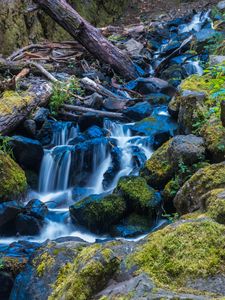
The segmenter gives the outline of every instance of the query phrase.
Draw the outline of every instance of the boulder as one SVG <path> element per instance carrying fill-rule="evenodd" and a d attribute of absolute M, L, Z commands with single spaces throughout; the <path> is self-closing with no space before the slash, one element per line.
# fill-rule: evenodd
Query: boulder
<path fill-rule="evenodd" d="M 34 199 L 30 201 L 29 201 L 27 205 L 25 207 L 26 213 L 29 214 L 29 215 L 41 220 L 44 220 L 48 212 L 48 209 L 46 205 L 39 200 L 38 199 Z"/>
<path fill-rule="evenodd" d="M 38 108 L 34 115 L 33 120 L 36 122 L 37 126 L 41 126 L 46 120 L 47 122 L 48 117 L 50 113 L 49 109 L 43 108 L 45 107 L 42 107 Z"/>
<path fill-rule="evenodd" d="M 225 189 L 221 188 L 223 189 L 218 188 L 220 189 L 215 189 L 205 194 L 202 198 L 202 203 L 204 210 L 209 217 L 210 217 L 217 222 L 221 224 L 225 224 Z"/>
<path fill-rule="evenodd" d="M 138 121 L 150 116 L 152 112 L 152 108 L 150 104 L 149 103 L 145 101 L 146 102 L 141 102 L 134 105 L 130 107 L 129 107 L 123 111 L 123 114 L 132 120 Z"/>
<path fill-rule="evenodd" d="M 210 66 L 215 66 L 215 65 L 223 63 L 225 60 L 225 56 L 221 55 L 210 55 L 209 58 L 209 62 Z"/>
<path fill-rule="evenodd" d="M 13 197 L 18 198 L 22 196 L 25 192 L 27 187 L 26 177 L 24 172 L 10 156 L 1 152 L 0 153 L 0 172 L 1 176 L 0 185 L 0 203 L 6 201 L 10 201 Z"/>
<path fill-rule="evenodd" d="M 19 165 L 24 169 L 35 170 L 33 171 L 39 172 L 39 171 L 44 153 L 44 151 L 40 142 L 39 141 L 28 138 L 21 136 L 13 136 L 10 140 L 10 144 L 12 147 L 14 156 Z"/>
<path fill-rule="evenodd" d="M 162 93 L 170 96 L 174 96 L 175 92 L 176 94 L 176 89 L 172 86 L 166 81 L 161 79 L 152 77 L 153 78 L 140 78 L 136 80 L 134 84 L 135 88 L 135 90 L 142 94 L 147 95 L 153 93 Z"/>
<path fill-rule="evenodd" d="M 165 94 L 161 93 L 153 93 L 145 97 L 145 100 L 149 102 L 152 106 L 153 105 L 168 104 L 171 98 L 171 97 Z"/>
<path fill-rule="evenodd" d="M 53 242 L 49 242 L 42 246 L 35 254 L 34 258 L 30 260 L 23 272 L 17 277 L 11 295 L 10 300 L 25 300 L 39 299 L 48 300 L 71 299 L 76 295 L 76 299 L 91 299 L 97 293 L 107 285 L 108 281 L 112 278 L 119 267 L 120 261 L 119 255 L 106 244 L 96 244 L 90 245 L 80 240 L 76 240 L 69 238 L 65 240 L 57 240 Z"/>
<path fill-rule="evenodd" d="M 154 223 L 153 214 L 157 209 L 160 205 L 161 201 L 161 197 L 153 188 L 149 187 L 145 179 L 141 177 L 124 177 L 119 180 L 116 191 L 123 196 L 127 204 L 128 210 L 142 214 L 149 215 L 150 219 L 151 217 Z"/>
<path fill-rule="evenodd" d="M 188 134 L 192 133 L 195 129 L 198 123 L 204 120 L 204 116 L 205 114 L 208 110 L 204 103 L 206 99 L 207 98 L 205 93 L 203 92 L 197 92 L 191 91 L 185 90 L 187 91 L 183 91 L 181 97 L 180 95 L 179 104 L 179 108 L 178 121 L 179 129 L 181 133 Z"/>
<path fill-rule="evenodd" d="M 225 226 L 203 217 L 192 221 L 192 219 L 180 221 L 151 234 L 142 242 L 139 247 L 127 260 L 128 264 L 138 267 L 134 274 L 140 274 L 147 273 L 151 279 L 161 287 L 171 288 L 174 292 L 182 290 L 204 296 L 207 292 L 212 293 L 211 297 L 216 299 L 216 296 L 225 296 L 225 284 L 224 286 L 225 279 L 223 267 L 225 260 L 225 252 L 224 248 L 225 238 Z M 180 294 L 176 299 L 195 299 L 190 296 L 182 298 Z M 172 299 L 168 297 L 163 299 Z"/>
<path fill-rule="evenodd" d="M 186 165 L 191 165 L 197 162 L 201 161 L 205 159 L 205 151 L 204 142 L 203 138 L 191 134 L 189 135 L 182 135 L 176 136 L 171 140 L 169 144 L 168 151 L 169 158 L 173 165 L 177 166 L 180 162 Z"/>
<path fill-rule="evenodd" d="M 220 10 L 225 10 L 225 1 L 220 1 L 219 3 L 218 1 L 217 8 Z"/>
<path fill-rule="evenodd" d="M 74 205 L 70 206 L 70 213 L 72 220 L 76 223 L 78 223 L 87 227 L 91 230 L 95 232 L 107 232 L 110 230 L 111 226 L 119 222 L 123 217 L 126 212 L 126 203 L 122 197 L 115 194 L 111 195 L 102 194 L 98 195 L 92 195 L 87 197 L 82 200 L 75 203 Z"/>
<path fill-rule="evenodd" d="M 35 121 L 31 119 L 28 119 L 24 121 L 23 126 L 26 131 L 26 132 L 28 135 L 29 136 L 32 138 L 34 138 L 36 135 L 36 125 Z"/>
<path fill-rule="evenodd" d="M 214 163 L 218 163 L 224 161 L 225 161 L 225 129 L 222 125 L 219 119 L 212 117 L 208 120 L 207 120 L 200 130 L 200 133 L 203 137 L 205 141 L 205 144 L 210 161 Z"/>
<path fill-rule="evenodd" d="M 14 220 L 18 214 L 22 211 L 23 207 L 18 201 L 7 201 L 9 202 L 4 202 L 0 204 L 0 230 L 1 232 L 1 227 L 5 224 L 9 222 Z"/>
<path fill-rule="evenodd" d="M 225 188 L 225 162 L 218 164 L 214 164 L 199 170 L 199 171 L 194 174 L 182 187 L 177 194 L 174 200 L 174 204 L 178 213 L 183 214 L 190 213 L 202 208 L 202 197 L 207 193 L 215 189 L 221 188 Z"/>
<path fill-rule="evenodd" d="M 82 132 L 89 128 L 90 127 L 94 125 L 96 125 L 102 128 L 103 127 L 104 119 L 104 118 L 100 116 L 93 113 L 84 113 L 80 118 L 79 116 L 78 124 L 81 131 Z"/>
<path fill-rule="evenodd" d="M 21 213 L 16 217 L 15 224 L 16 232 L 24 236 L 29 236 L 38 235 L 40 232 L 44 224 L 43 220 L 39 220 L 39 219 L 32 216 L 28 214 L 22 213 Z"/>
<path fill-rule="evenodd" d="M 84 133 L 88 140 L 89 139 L 100 138 L 106 135 L 106 132 L 98 126 L 94 125 L 93 126 L 89 128 L 84 132 L 86 133 Z"/>

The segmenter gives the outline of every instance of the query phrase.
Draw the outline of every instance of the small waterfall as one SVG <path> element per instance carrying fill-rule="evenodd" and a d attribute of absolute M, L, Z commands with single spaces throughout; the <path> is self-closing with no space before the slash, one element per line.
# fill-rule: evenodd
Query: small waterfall
<path fill-rule="evenodd" d="M 52 144 L 56 146 L 49 150 L 45 150 L 45 152 L 41 167 L 39 179 L 39 193 L 48 193 L 50 192 L 66 190 L 69 185 L 69 179 L 71 163 L 71 150 L 72 150 L 70 146 L 66 146 L 72 138 L 77 137 L 78 129 L 72 126 L 71 123 L 58 122 L 59 124 L 56 131 L 53 134 L 52 140 Z"/>
<path fill-rule="evenodd" d="M 190 23 L 186 24 L 184 24 L 180 25 L 179 30 L 180 35 L 182 33 L 190 32 L 194 30 L 194 31 L 199 32 L 206 21 L 210 21 L 209 14 L 210 14 L 210 10 L 207 11 L 203 13 L 201 12 L 199 13 L 194 15 Z"/>
<path fill-rule="evenodd" d="M 203 68 L 200 66 L 199 61 L 188 61 L 184 64 L 184 68 L 188 76 L 189 76 L 193 74 L 197 74 L 201 76 L 203 75 Z"/>

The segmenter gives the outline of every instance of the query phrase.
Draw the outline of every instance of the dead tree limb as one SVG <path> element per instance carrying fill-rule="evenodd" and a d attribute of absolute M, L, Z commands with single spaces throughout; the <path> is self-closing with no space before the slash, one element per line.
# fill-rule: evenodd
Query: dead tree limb
<path fill-rule="evenodd" d="M 102 35 L 100 30 L 94 27 L 84 19 L 64 0 L 34 0 L 38 5 L 60 25 L 69 33 L 95 57 L 101 61 L 103 61 L 111 66 L 114 70 L 125 78 L 130 79 L 135 79 L 137 76 L 137 72 L 135 67 L 129 57 L 112 44 Z"/>
<path fill-rule="evenodd" d="M 96 114 L 97 115 L 105 117 L 120 119 L 125 117 L 123 115 L 122 113 L 117 113 L 105 111 L 102 111 L 93 109 L 80 106 L 77 106 L 64 104 L 62 107 L 65 111 L 78 112 L 87 113 L 87 112 Z"/>

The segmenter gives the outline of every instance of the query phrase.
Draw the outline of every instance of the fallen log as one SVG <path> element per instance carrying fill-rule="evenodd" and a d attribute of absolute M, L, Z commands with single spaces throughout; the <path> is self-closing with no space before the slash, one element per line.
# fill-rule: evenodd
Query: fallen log
<path fill-rule="evenodd" d="M 85 113 L 90 112 L 88 113 L 93 113 L 100 116 L 112 118 L 119 119 L 125 118 L 124 117 L 122 113 L 118 113 L 105 111 L 96 110 L 91 108 L 81 107 L 83 106 L 77 106 L 65 104 L 61 107 L 65 110 L 63 111 L 80 112 Z"/>
<path fill-rule="evenodd" d="M 38 82 L 31 85 L 29 89 L 26 91 L 19 93 L 12 91 L 8 91 L 4 92 L 2 98 L 0 98 L 0 134 L 7 134 L 16 128 L 37 106 L 45 106 L 48 102 L 51 94 L 52 88 L 51 84 L 44 82 Z"/>
<path fill-rule="evenodd" d="M 111 43 L 102 35 L 101 31 L 93 26 L 83 18 L 64 0 L 33 0 L 37 4 L 60 25 L 69 33 L 95 57 L 101 61 L 103 61 L 111 66 L 114 70 L 125 78 L 130 80 L 135 79 L 138 75 L 135 66 L 128 56 L 121 51 L 115 46 Z"/>

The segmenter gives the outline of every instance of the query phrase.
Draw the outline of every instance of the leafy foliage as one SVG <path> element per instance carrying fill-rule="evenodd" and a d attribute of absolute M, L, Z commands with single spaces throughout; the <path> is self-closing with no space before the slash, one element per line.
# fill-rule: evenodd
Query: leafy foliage
<path fill-rule="evenodd" d="M 0 136 L 0 152 L 2 152 L 9 155 L 13 158 L 13 153 L 12 148 L 9 143 L 11 139 L 12 138 L 8 137 Z"/>

